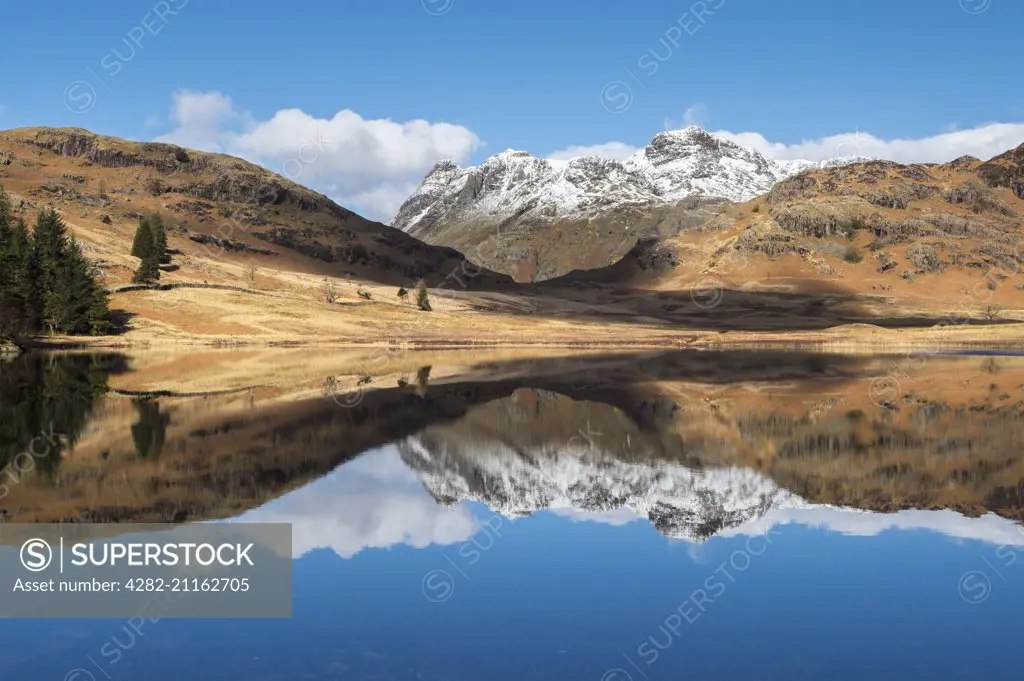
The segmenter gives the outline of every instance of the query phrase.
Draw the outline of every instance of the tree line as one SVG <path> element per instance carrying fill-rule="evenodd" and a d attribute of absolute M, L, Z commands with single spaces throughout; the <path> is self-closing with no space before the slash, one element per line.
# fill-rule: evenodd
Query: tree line
<path fill-rule="evenodd" d="M 9 199 L 0 186 L 0 335 L 17 335 L 44 332 L 52 334 L 103 335 L 112 331 L 107 295 L 96 266 L 85 257 L 77 241 L 68 234 L 66 226 L 55 209 L 45 209 L 39 213 L 33 229 L 29 230 L 23 219 L 14 216 Z"/>

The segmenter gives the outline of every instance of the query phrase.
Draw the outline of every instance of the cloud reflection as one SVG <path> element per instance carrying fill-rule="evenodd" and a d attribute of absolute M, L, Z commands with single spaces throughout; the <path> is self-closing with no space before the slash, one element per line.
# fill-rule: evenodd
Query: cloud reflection
<path fill-rule="evenodd" d="M 438 505 L 423 488 L 415 474 L 406 467 L 392 445 L 368 453 L 336 470 L 319 480 L 239 517 L 239 522 L 288 523 L 293 524 L 293 556 L 300 557 L 318 548 L 329 548 L 342 558 L 350 558 L 366 549 L 385 548 L 402 544 L 422 549 L 430 544 L 448 545 L 466 540 L 477 531 L 477 520 L 466 506 L 448 508 Z"/>

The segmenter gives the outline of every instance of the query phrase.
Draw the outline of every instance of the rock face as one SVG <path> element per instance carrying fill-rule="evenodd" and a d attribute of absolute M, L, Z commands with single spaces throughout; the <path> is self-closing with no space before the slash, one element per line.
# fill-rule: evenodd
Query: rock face
<path fill-rule="evenodd" d="M 462 249 L 494 269 L 521 276 L 521 261 L 533 261 L 533 278 L 549 278 L 576 268 L 598 267 L 619 258 L 642 236 L 668 236 L 707 219 L 717 211 L 706 209 L 726 201 L 746 201 L 769 190 L 776 182 L 811 168 L 830 167 L 863 159 L 853 157 L 820 163 L 805 161 L 772 162 L 758 152 L 714 136 L 695 125 L 681 130 L 660 133 L 644 148 L 625 161 L 593 156 L 561 161 L 540 159 L 521 151 L 507 150 L 488 159 L 480 166 L 463 168 L 448 160 L 437 163 L 394 217 L 391 225 L 426 241 Z M 575 232 L 568 243 L 560 243 L 552 230 Z"/>

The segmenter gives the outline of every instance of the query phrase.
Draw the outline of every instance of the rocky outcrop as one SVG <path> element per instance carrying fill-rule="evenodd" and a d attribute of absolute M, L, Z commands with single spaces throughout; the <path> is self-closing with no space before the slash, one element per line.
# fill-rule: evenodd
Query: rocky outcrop
<path fill-rule="evenodd" d="M 1016 148 L 994 158 L 978 167 L 977 172 L 984 182 L 990 186 L 1008 188 L 1019 198 L 1024 199 L 1024 143 Z"/>
<path fill-rule="evenodd" d="M 229 252 L 240 252 L 271 256 L 278 256 L 277 252 L 269 249 L 265 249 L 251 246 L 245 243 L 234 241 L 230 239 L 216 237 L 211 235 L 201 234 L 190 235 L 189 239 L 197 243 L 214 246 Z"/>

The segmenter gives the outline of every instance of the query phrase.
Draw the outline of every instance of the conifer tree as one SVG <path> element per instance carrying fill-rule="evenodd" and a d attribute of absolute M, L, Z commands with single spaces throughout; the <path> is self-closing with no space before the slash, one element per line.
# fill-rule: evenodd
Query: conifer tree
<path fill-rule="evenodd" d="M 157 255 L 152 251 L 143 256 L 139 268 L 135 271 L 132 281 L 137 284 L 152 285 L 158 281 L 160 276 L 159 263 Z"/>
<path fill-rule="evenodd" d="M 66 264 L 62 261 L 67 248 L 66 227 L 54 209 L 46 209 L 39 214 L 33 236 L 33 257 L 38 267 L 38 288 L 40 320 L 45 330 L 52 334 L 62 329 L 66 321 L 67 292 L 62 289 L 68 283 L 64 273 Z"/>
<path fill-rule="evenodd" d="M 132 255 L 140 258 L 141 262 L 133 277 L 133 283 L 151 285 L 157 282 L 160 277 L 159 265 L 170 261 L 167 252 L 167 241 L 166 232 L 161 219 L 158 215 L 141 217 L 133 242 Z"/>
<path fill-rule="evenodd" d="M 149 218 L 149 222 L 154 248 L 158 259 L 158 263 L 162 264 L 166 264 L 170 263 L 170 257 L 167 252 L 167 239 L 166 230 L 161 217 L 156 213 Z"/>
<path fill-rule="evenodd" d="M 142 259 L 147 254 L 151 252 L 154 240 L 149 221 L 146 217 L 141 217 L 133 241 L 131 255 Z"/>
<path fill-rule="evenodd" d="M 18 280 L 17 265 L 17 259 L 15 254 L 14 231 L 11 221 L 10 206 L 6 196 L 0 188 L 0 335 L 13 333 L 15 327 L 20 319 L 22 312 L 14 290 Z"/>

